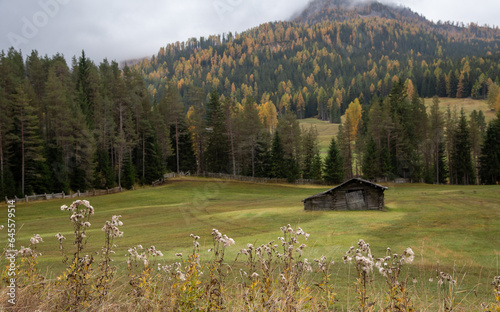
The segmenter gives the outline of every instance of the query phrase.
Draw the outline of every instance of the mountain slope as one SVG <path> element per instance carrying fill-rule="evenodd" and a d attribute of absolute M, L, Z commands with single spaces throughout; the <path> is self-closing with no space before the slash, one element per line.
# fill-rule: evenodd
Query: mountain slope
<path fill-rule="evenodd" d="M 345 8 L 341 0 L 331 1 L 319 0 L 311 3 L 309 7 L 289 21 L 266 23 L 237 35 L 230 34 L 190 40 L 161 48 L 159 53 L 150 60 L 144 60 L 134 67 L 141 72 L 147 83 L 152 99 L 158 99 L 163 95 L 166 81 L 172 81 L 177 84 L 185 101 L 186 109 L 192 105 L 187 94 L 195 87 L 201 87 L 206 94 L 213 89 L 240 102 L 248 95 L 252 95 L 258 102 L 272 102 L 279 111 L 292 110 L 301 118 L 315 116 L 324 120 L 337 121 L 350 102 L 357 98 L 365 105 L 371 102 L 372 97 L 386 97 L 396 79 L 411 80 L 420 96 L 430 97 L 435 95 L 454 97 L 485 97 L 488 78 L 494 81 L 500 77 L 498 46 L 500 42 L 499 30 L 475 25 L 461 27 L 451 24 L 435 24 L 406 8 L 395 8 L 375 2 Z M 459 85 L 462 91 L 457 93 Z"/>

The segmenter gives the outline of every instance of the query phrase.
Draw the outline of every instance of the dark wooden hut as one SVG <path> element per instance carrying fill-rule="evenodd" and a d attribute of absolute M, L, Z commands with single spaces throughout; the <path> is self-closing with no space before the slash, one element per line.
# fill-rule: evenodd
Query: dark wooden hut
<path fill-rule="evenodd" d="M 309 197 L 303 200 L 305 210 L 378 210 L 383 208 L 385 204 L 384 197 L 384 191 L 388 188 L 369 181 L 357 178 L 353 178 L 333 188 L 321 193 Z"/>

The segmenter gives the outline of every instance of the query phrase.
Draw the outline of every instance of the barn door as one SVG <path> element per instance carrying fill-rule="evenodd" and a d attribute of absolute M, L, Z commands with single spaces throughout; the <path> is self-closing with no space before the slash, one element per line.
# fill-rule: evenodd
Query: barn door
<path fill-rule="evenodd" d="M 350 210 L 361 210 L 366 208 L 366 206 L 363 191 L 361 190 L 357 190 L 359 191 L 354 191 L 346 192 L 346 199 L 349 211 Z"/>

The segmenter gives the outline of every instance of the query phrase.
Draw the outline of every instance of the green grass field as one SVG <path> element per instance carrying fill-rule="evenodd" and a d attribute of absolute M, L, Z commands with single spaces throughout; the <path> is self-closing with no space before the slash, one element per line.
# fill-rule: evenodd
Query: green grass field
<path fill-rule="evenodd" d="M 320 153 L 322 157 L 326 157 L 329 145 L 332 137 L 337 136 L 339 124 L 334 124 L 314 118 L 303 119 L 299 120 L 300 125 L 305 129 L 309 129 L 311 127 L 316 127 L 318 133 L 318 137 Z"/>
<path fill-rule="evenodd" d="M 201 236 L 202 252 L 210 248 L 212 228 L 216 228 L 236 241 L 236 245 L 228 250 L 227 258 L 230 263 L 247 243 L 259 244 L 266 243 L 280 236 L 279 228 L 289 223 L 294 227 L 299 226 L 311 234 L 304 256 L 310 259 L 318 258 L 323 254 L 334 258 L 340 267 L 342 255 L 361 238 L 370 243 L 375 257 L 384 256 L 387 247 L 398 253 L 411 246 L 418 256 L 418 264 L 425 274 L 432 275 L 436 261 L 449 271 L 467 268 L 467 285 L 472 285 L 482 278 L 499 274 L 500 238 L 500 186 L 440 186 L 419 184 L 403 185 L 390 184 L 386 194 L 386 210 L 380 211 L 305 212 L 301 199 L 324 190 L 328 187 L 240 183 L 197 178 L 187 179 L 175 179 L 161 187 L 147 188 L 110 195 L 87 198 L 95 208 L 95 215 L 91 220 L 92 226 L 88 232 L 89 240 L 88 252 L 97 251 L 105 239 L 100 227 L 114 215 L 122 215 L 124 237 L 116 240 L 117 246 L 115 260 L 118 266 L 124 266 L 128 248 L 138 244 L 146 246 L 154 245 L 164 253 L 163 261 L 172 261 L 176 252 L 189 252 L 191 244 L 190 233 Z M 17 205 L 15 218 L 17 226 L 16 247 L 29 245 L 29 238 L 34 234 L 40 234 L 45 241 L 38 247 L 43 255 L 38 259 L 43 272 L 60 272 L 63 268 L 58 242 L 54 236 L 58 231 L 68 238 L 65 242 L 66 248 L 71 249 L 72 228 L 67 212 L 60 211 L 59 207 L 64 204 L 69 205 L 73 200 L 65 199 L 22 204 Z M 4 203 L 0 223 L 6 225 L 7 207 Z M 7 245 L 7 232 L 4 228 L 0 243 Z"/>

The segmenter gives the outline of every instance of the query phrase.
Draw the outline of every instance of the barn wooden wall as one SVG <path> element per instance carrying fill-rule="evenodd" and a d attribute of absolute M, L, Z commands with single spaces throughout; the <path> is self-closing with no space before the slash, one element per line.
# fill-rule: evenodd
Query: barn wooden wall
<path fill-rule="evenodd" d="M 383 190 L 367 185 L 360 185 L 356 183 L 353 183 L 339 189 L 335 190 L 330 193 L 319 195 L 305 200 L 304 205 L 304 210 L 376 210 L 384 208 L 384 195 Z M 357 204 L 349 205 L 346 199 L 346 192 L 361 191 L 363 192 L 364 200 L 364 204 Z"/>

